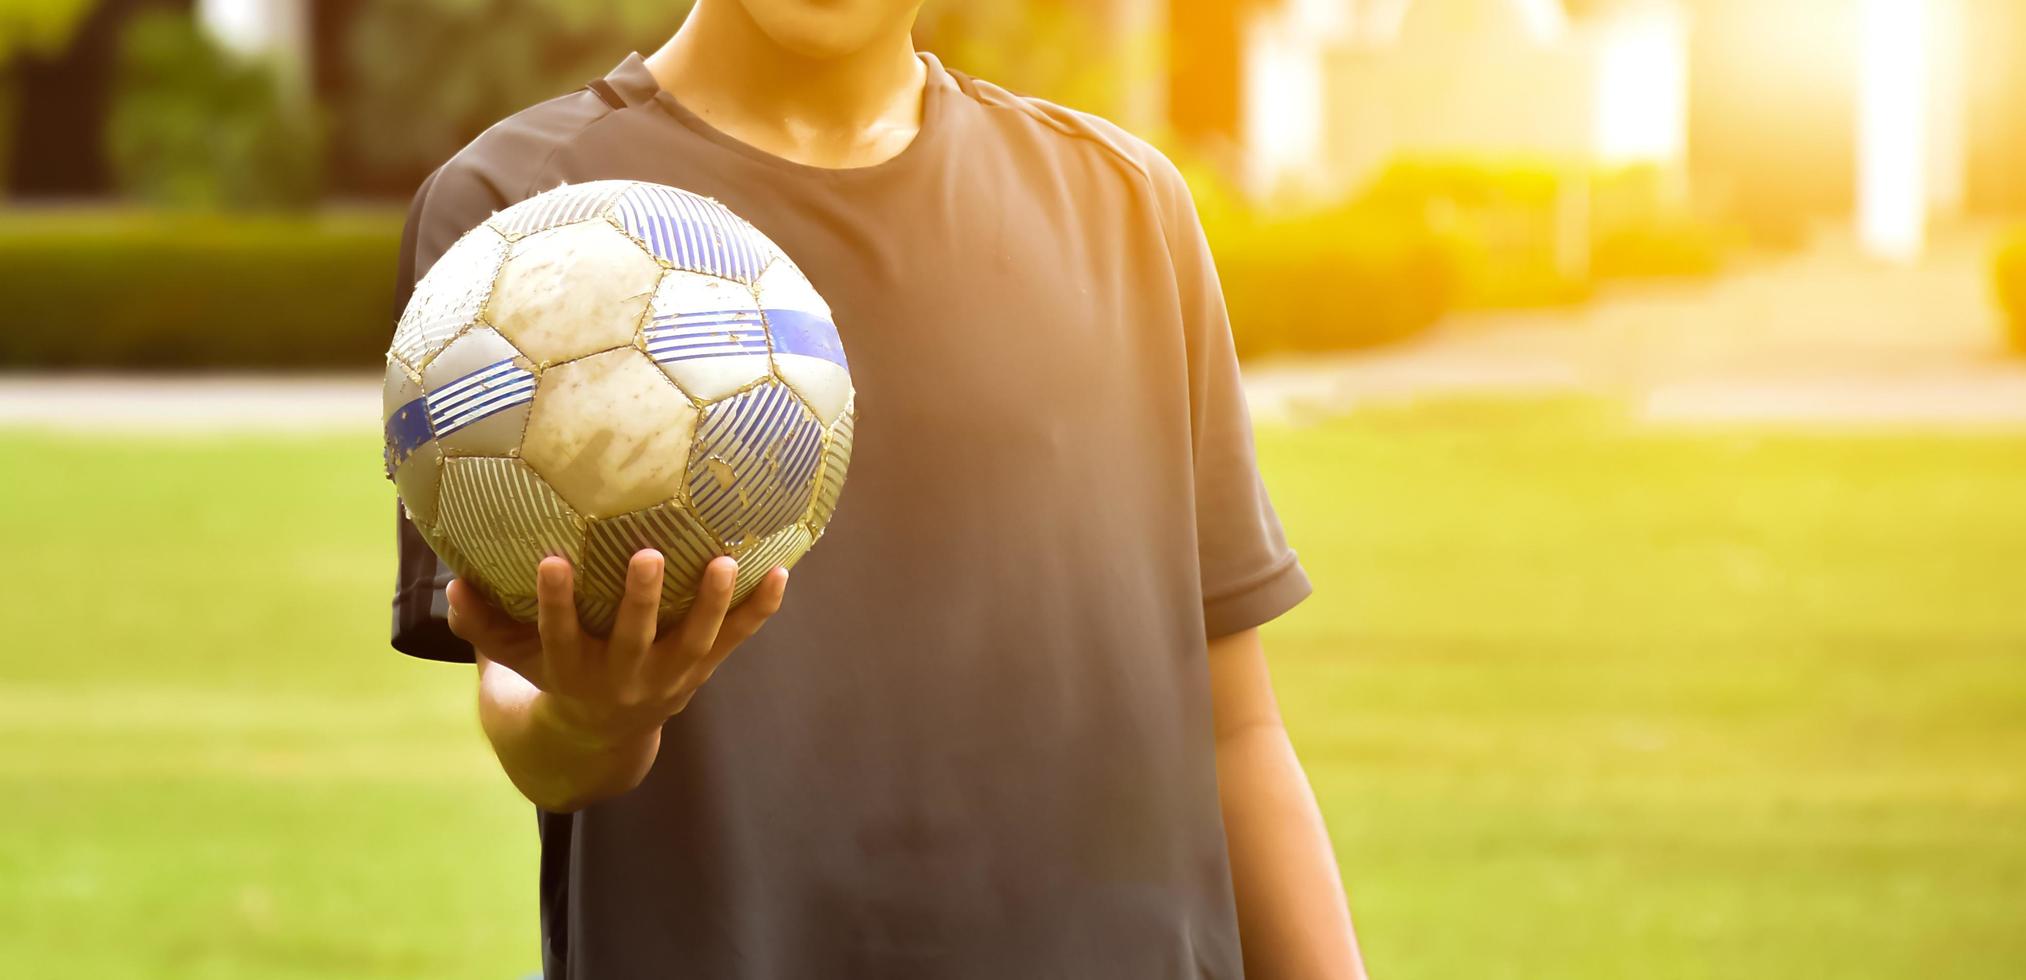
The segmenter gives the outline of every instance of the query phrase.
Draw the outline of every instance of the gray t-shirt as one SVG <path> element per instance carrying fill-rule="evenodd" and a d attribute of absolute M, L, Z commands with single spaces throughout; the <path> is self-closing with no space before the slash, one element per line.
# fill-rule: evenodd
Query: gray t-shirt
<path fill-rule="evenodd" d="M 859 395 L 856 445 L 841 503 L 827 533 L 796 569 L 784 609 L 666 726 L 657 763 L 637 790 L 573 814 L 540 813 L 543 952 L 548 978 L 1234 978 L 1242 967 L 1217 789 L 1205 640 L 1262 624 L 1309 593 L 1259 478 L 1224 303 L 1188 190 L 1169 160 L 1111 124 L 945 70 L 931 57 L 921 133 L 900 155 L 873 167 L 826 171 L 775 158 L 713 129 L 660 89 L 637 54 L 586 89 L 530 108 L 492 127 L 430 177 L 415 197 L 402 258 L 403 293 L 461 233 L 497 210 L 560 183 L 619 177 L 671 184 L 720 199 L 783 247 L 833 307 Z M 471 660 L 442 622 L 448 573 L 404 519 L 393 646 L 418 657 Z"/>

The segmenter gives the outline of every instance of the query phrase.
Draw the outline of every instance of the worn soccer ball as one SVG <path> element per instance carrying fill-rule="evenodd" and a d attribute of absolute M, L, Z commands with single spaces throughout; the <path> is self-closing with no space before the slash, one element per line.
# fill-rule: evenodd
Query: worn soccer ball
<path fill-rule="evenodd" d="M 535 569 L 544 556 L 563 555 L 575 565 L 579 619 L 588 630 L 609 631 L 633 553 L 655 547 L 667 558 L 661 613 L 664 624 L 689 608 L 705 565 L 718 554 L 739 559 L 734 598 L 743 598 L 772 567 L 793 565 L 822 533 L 838 501 L 853 441 L 854 394 L 841 341 L 826 304 L 790 259 L 764 235 L 716 201 L 672 187 L 627 180 L 558 186 L 499 212 L 461 237 L 419 281 L 388 349 L 384 395 L 385 467 L 411 520 L 449 567 L 520 620 L 535 618 Z"/>

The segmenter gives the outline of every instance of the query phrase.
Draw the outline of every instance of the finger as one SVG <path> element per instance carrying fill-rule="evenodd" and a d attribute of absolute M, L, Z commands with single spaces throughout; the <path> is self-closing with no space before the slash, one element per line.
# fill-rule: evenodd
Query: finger
<path fill-rule="evenodd" d="M 449 606 L 447 622 L 453 633 L 493 660 L 510 666 L 526 676 L 525 666 L 539 654 L 539 638 L 528 624 L 517 622 L 481 595 L 477 589 L 461 580 L 453 580 L 446 590 Z"/>
<path fill-rule="evenodd" d="M 454 635 L 476 645 L 509 632 L 513 622 L 510 617 L 482 595 L 477 589 L 460 579 L 453 579 L 445 589 L 448 603 L 447 622 Z"/>
<path fill-rule="evenodd" d="M 608 648 L 612 656 L 635 662 L 645 656 L 654 643 L 664 574 L 664 560 L 661 553 L 653 549 L 644 549 L 634 553 L 629 562 L 625 590 L 616 614 Z"/>
<path fill-rule="evenodd" d="M 788 569 L 777 567 L 770 571 L 752 593 L 727 615 L 716 638 L 708 661 L 713 665 L 721 660 L 740 644 L 755 634 L 782 606 L 789 577 Z"/>
<path fill-rule="evenodd" d="M 740 604 L 727 615 L 708 654 L 695 664 L 690 673 L 688 683 L 692 691 L 708 681 L 718 667 L 734 650 L 758 631 L 782 606 L 789 573 L 785 568 L 775 567 Z"/>
<path fill-rule="evenodd" d="M 726 556 L 720 556 L 709 563 L 702 574 L 697 596 L 668 643 L 672 646 L 671 668 L 684 671 L 694 662 L 706 657 L 713 646 L 729 607 L 737 570 L 736 561 Z"/>
<path fill-rule="evenodd" d="M 536 578 L 539 634 L 543 653 L 555 665 L 575 664 L 581 654 L 582 634 L 574 602 L 574 574 L 568 559 L 552 556 L 543 559 L 538 566 Z"/>

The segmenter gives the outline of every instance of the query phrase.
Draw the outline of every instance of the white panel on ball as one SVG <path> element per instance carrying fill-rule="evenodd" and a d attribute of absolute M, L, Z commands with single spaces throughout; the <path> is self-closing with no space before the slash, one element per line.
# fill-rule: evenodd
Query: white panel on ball
<path fill-rule="evenodd" d="M 486 319 L 524 353 L 540 364 L 553 364 L 633 343 L 662 269 L 650 255 L 607 220 L 582 221 L 534 234 L 513 244 L 485 312 Z"/>
<path fill-rule="evenodd" d="M 680 488 L 698 413 L 692 404 L 643 353 L 630 347 L 598 354 L 546 369 L 541 375 L 522 448 L 523 457 L 574 507 L 589 518 L 607 517 L 639 510 L 674 498 Z"/>
<path fill-rule="evenodd" d="M 424 376 L 431 426 L 445 455 L 512 455 L 518 451 L 535 390 L 535 376 L 527 359 L 492 328 L 477 325 L 458 337 L 433 359 Z"/>
<path fill-rule="evenodd" d="M 674 269 L 663 277 L 651 301 L 644 336 L 646 350 L 675 382 L 693 398 L 707 403 L 726 397 L 768 376 L 770 369 L 765 323 L 752 287 L 722 277 Z"/>
<path fill-rule="evenodd" d="M 397 326 L 390 352 L 418 372 L 445 342 L 478 317 L 491 292 L 507 252 L 507 242 L 488 228 L 468 233 L 451 246 L 418 282 Z"/>

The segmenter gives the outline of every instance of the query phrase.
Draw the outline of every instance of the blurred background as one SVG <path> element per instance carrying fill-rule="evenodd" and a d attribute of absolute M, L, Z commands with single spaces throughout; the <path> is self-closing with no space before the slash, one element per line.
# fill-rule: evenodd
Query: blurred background
<path fill-rule="evenodd" d="M 955 67 L 1124 122 L 1185 165 L 1219 259 L 1270 484 L 1319 594 L 1268 630 L 1284 711 L 1324 802 L 1375 977 L 2017 977 L 2026 968 L 2026 177 L 2026 4 L 2015 0 L 927 0 L 918 41 Z M 506 977 L 536 964 L 534 821 L 492 763 L 472 717 L 470 672 L 405 661 L 386 647 L 393 492 L 378 476 L 377 363 L 388 340 L 401 209 L 421 177 L 490 122 L 658 45 L 688 9 L 672 0 L 0 0 L 0 537 L 0 942 L 9 975 L 44 977 Z"/>

